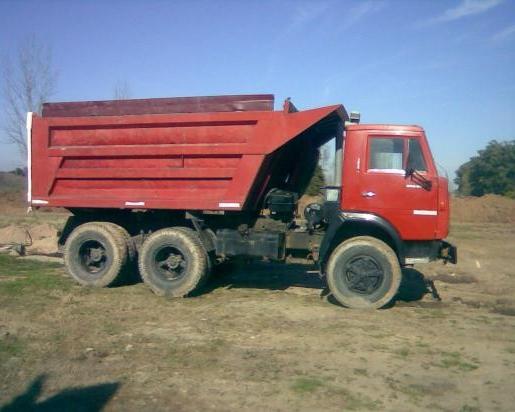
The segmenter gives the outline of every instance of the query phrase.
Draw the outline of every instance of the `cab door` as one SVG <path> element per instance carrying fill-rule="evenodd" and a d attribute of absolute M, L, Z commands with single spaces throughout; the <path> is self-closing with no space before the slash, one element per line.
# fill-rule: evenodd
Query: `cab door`
<path fill-rule="evenodd" d="M 352 185 L 352 194 L 345 193 L 348 186 L 344 184 L 344 209 L 375 214 L 389 221 L 405 240 L 425 240 L 434 238 L 437 225 L 437 207 L 438 179 L 424 134 L 420 132 L 400 134 L 390 130 L 388 132 L 374 133 L 362 130 L 360 156 L 357 161 L 358 167 L 351 169 L 355 179 Z M 343 180 L 347 180 L 352 176 L 346 175 Z M 407 169 L 413 172 L 407 175 Z"/>

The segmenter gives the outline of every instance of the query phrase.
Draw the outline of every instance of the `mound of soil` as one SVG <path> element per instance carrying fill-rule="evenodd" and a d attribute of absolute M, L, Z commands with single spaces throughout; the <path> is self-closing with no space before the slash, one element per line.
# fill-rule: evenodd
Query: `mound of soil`
<path fill-rule="evenodd" d="M 457 222 L 495 223 L 515 223 L 515 199 L 511 199 L 506 197 L 491 194 L 480 197 L 453 197 L 451 200 L 451 220 Z"/>
<path fill-rule="evenodd" d="M 27 234 L 25 229 L 21 227 L 13 225 L 11 225 L 0 229 L 0 244 L 4 245 L 9 244 L 24 244 L 29 241 L 29 237 Z"/>
<path fill-rule="evenodd" d="M 0 229 L 0 245 L 22 244 L 27 246 L 27 252 L 30 254 L 53 254 L 57 253 L 57 242 L 58 232 L 56 228 L 46 223 L 27 228 L 21 227 L 22 226 L 11 225 Z"/>

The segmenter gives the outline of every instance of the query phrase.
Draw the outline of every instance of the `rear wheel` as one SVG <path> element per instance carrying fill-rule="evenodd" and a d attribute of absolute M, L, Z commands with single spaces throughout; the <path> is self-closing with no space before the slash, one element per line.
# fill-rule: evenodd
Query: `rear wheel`
<path fill-rule="evenodd" d="M 126 245 L 127 249 L 127 261 L 122 269 L 121 277 L 116 280 L 128 284 L 133 283 L 141 280 L 139 277 L 137 263 L 137 249 L 135 244 L 129 233 L 126 229 L 119 225 L 111 222 L 102 222 L 102 224 L 112 232 L 120 239 L 123 239 Z"/>
<path fill-rule="evenodd" d="M 383 307 L 391 301 L 398 291 L 401 279 L 401 269 L 395 252 L 385 243 L 375 238 L 363 236 L 350 239 L 339 245 L 332 253 L 327 266 L 327 279 L 329 288 L 333 296 L 343 305 L 350 308 L 375 309 Z"/>
<path fill-rule="evenodd" d="M 208 276 L 208 257 L 199 237 L 194 231 L 186 228 L 166 228 L 158 231 L 149 236 L 144 242 L 140 250 L 138 261 L 139 268 L 142 279 L 157 295 L 169 297 L 183 297 L 202 285 Z"/>
<path fill-rule="evenodd" d="M 76 227 L 66 241 L 64 255 L 65 266 L 70 274 L 78 283 L 88 286 L 103 287 L 115 284 L 119 280 L 120 276 L 128 261 L 129 253 L 125 235 L 120 231 L 115 229 L 109 224 L 101 222 L 89 222 Z"/>
<path fill-rule="evenodd" d="M 126 244 L 128 253 L 128 259 L 131 261 L 135 261 L 137 254 L 137 250 L 135 245 L 130 235 L 126 229 L 119 225 L 111 222 L 102 222 L 101 224 L 105 226 L 110 230 L 117 233 L 118 238 L 123 238 Z"/>

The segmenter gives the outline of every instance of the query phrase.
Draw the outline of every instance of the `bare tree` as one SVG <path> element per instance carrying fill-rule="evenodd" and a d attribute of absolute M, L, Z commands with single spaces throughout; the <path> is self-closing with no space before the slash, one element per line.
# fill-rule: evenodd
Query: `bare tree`
<path fill-rule="evenodd" d="M 118 81 L 115 85 L 113 91 L 113 99 L 116 100 L 121 100 L 130 99 L 132 94 L 130 88 L 129 84 L 125 81 Z"/>
<path fill-rule="evenodd" d="M 33 112 L 41 113 L 42 104 L 50 98 L 55 92 L 56 87 L 57 75 L 52 65 L 52 55 L 51 48 L 38 42 L 35 36 L 31 36 L 21 43 L 15 55 L 6 58 L 3 65 L 2 76 L 2 97 L 4 101 L 4 118 L 1 126 L 5 135 L 4 140 L 8 143 L 17 145 L 21 155 L 25 156 L 27 152 L 26 137 L 26 112 Z"/>

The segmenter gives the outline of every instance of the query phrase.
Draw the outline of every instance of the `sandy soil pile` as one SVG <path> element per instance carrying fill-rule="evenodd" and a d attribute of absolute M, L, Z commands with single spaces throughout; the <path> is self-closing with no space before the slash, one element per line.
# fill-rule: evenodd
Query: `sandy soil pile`
<path fill-rule="evenodd" d="M 28 236 L 26 230 L 18 226 L 11 225 L 4 228 L 0 229 L 0 244 L 20 243 L 24 244 L 29 241 Z"/>
<path fill-rule="evenodd" d="M 486 195 L 481 197 L 453 197 L 451 201 L 451 220 L 457 222 L 499 223 L 515 223 L 515 199 L 511 199 L 506 197 L 495 195 Z"/>
<path fill-rule="evenodd" d="M 8 226 L 0 229 L 0 245 L 21 244 L 26 245 L 27 254 L 53 254 L 57 253 L 57 242 L 58 232 L 56 228 L 48 224 L 44 223 L 30 227 L 24 227 L 13 225 Z"/>

